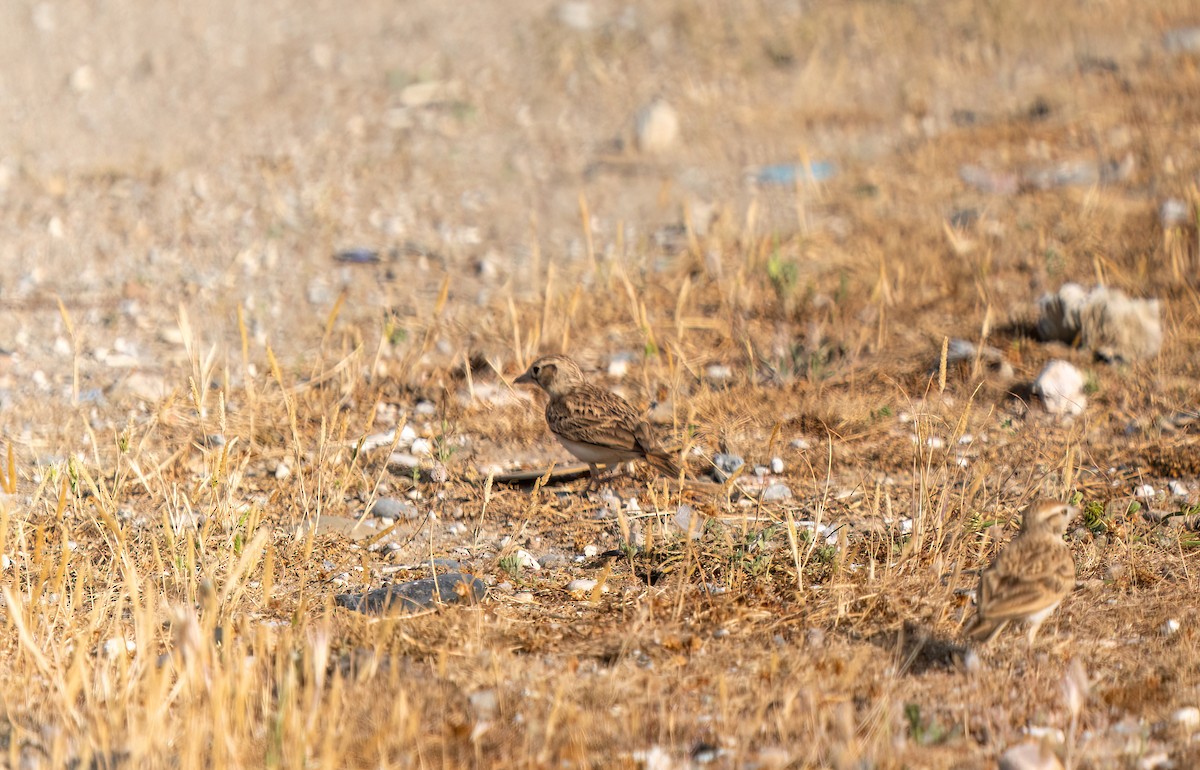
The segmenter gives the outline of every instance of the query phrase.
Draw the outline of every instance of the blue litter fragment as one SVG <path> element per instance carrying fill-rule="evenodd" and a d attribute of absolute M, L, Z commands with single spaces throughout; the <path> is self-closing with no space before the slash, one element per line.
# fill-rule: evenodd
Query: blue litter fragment
<path fill-rule="evenodd" d="M 353 263 L 374 263 L 380 261 L 380 254 L 376 251 L 364 248 L 353 248 L 338 252 L 334 256 L 335 260 L 342 262 Z"/>
<path fill-rule="evenodd" d="M 832 161 L 818 160 L 809 164 L 795 163 L 775 164 L 757 168 L 752 172 L 754 181 L 760 184 L 795 185 L 798 180 L 806 183 L 827 181 L 837 175 L 837 167 Z"/>

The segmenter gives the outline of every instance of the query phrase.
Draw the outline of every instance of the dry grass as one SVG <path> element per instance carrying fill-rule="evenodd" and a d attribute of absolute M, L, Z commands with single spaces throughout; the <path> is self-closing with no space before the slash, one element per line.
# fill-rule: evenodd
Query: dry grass
<path fill-rule="evenodd" d="M 1192 766 L 1200 757 L 1176 710 L 1200 705 L 1194 533 L 1197 493 L 1133 504 L 1135 487 L 1197 481 L 1196 428 L 1166 422 L 1196 405 L 1200 322 L 1195 56 L 1162 51 L 1161 32 L 1195 20 L 1193 7 L 1167 4 L 1150 20 L 1132 3 L 1062 8 L 1030 3 L 846 4 L 811 12 L 783 4 L 635 4 L 631 22 L 601 3 L 592 32 L 570 31 L 551 8 L 529 2 L 464 18 L 434 3 L 314 9 L 302 19 L 267 8 L 237 13 L 215 1 L 187 12 L 196 34 L 175 39 L 154 14 L 125 21 L 177 44 L 105 55 L 97 38 L 125 22 L 64 4 L 42 42 L 48 75 L 23 71 L 12 87 L 72 116 L 39 135 L 25 126 L 4 128 L 9 145 L 31 148 L 0 164 L 7 361 L 0 508 L 3 604 L 0 757 L 19 767 L 674 767 L 711 760 L 716 767 L 983 767 L 1038 728 L 1074 768 Z M 630 476 L 615 486 L 640 505 L 608 514 L 577 485 L 508 487 L 489 479 L 488 466 L 558 460 L 535 402 L 508 383 L 535 354 L 566 349 L 656 416 L 701 472 L 714 451 L 742 454 L 750 467 L 781 457 L 792 499 L 767 503 Z M 1081 499 L 1090 515 L 1070 537 L 1081 583 L 1029 651 L 1012 632 L 967 666 L 958 633 L 978 571 L 1012 534 L 1021 505 L 1039 495 Z M 1070 279 L 1164 299 L 1165 350 L 1149 362 L 1113 367 L 1021 335 L 1036 297 Z M 336 607 L 334 596 L 426 574 L 405 566 L 452 557 L 493 586 L 483 603 L 380 618 Z M 1129 155 L 1136 170 L 1119 184 L 993 195 L 963 185 L 957 169 L 968 162 L 1002 171 Z M 681 110 L 685 143 L 673 156 L 651 162 L 611 151 L 625 115 L 659 91 Z M 1093 391 L 1084 417 L 1062 425 L 1015 396 L 1051 358 L 1067 358 L 1088 373 Z M 362 450 L 363 437 L 409 423 L 429 441 L 446 480 L 388 468 L 389 447 Z M 838 160 L 837 178 L 801 189 L 747 187 L 744 167 L 799 158 Z M 952 336 L 998 347 L 1016 375 L 1007 383 L 981 365 L 944 366 L 938 355 Z M 351 536 L 350 527 L 378 497 L 411 498 L 423 517 Z M 184 81 L 216 112 L 155 116 L 153 104 Z M 453 80 L 453 99 L 430 108 L 403 106 L 405 85 Z M 380 265 L 334 265 L 328 254 L 358 242 L 384 250 Z M 1192 219 L 1164 231 L 1156 207 L 1167 196 L 1186 200 Z M 1085 672 L 1091 691 L 1075 714 L 1063 688 L 1073 662 Z M 68 52 L 80 50 L 100 87 L 61 86 L 79 65 Z M 608 592 L 571 597 L 563 587 L 575 577 L 601 579 Z M 625 377 L 604 375 L 614 353 L 631 354 Z M 537 572 L 515 566 L 518 548 L 548 562 Z M 693 507 L 694 540 L 676 522 L 682 503 Z"/>

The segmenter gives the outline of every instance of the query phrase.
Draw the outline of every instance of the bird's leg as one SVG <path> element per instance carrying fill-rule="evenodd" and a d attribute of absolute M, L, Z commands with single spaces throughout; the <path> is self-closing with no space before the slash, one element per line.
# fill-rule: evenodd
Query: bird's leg
<path fill-rule="evenodd" d="M 600 481 L 598 467 L 596 463 L 589 463 L 590 476 L 589 477 L 589 482 L 585 491 L 590 492 L 598 490 L 600 486 Z"/>
<path fill-rule="evenodd" d="M 1034 642 L 1042 622 L 1041 620 L 1036 620 L 1031 622 L 1030 621 L 1028 633 L 1028 644 L 1031 649 L 1034 647 Z"/>

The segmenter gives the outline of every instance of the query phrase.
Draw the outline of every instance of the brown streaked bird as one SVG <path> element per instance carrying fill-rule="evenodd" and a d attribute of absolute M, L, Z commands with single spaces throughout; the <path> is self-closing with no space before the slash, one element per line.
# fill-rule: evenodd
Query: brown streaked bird
<path fill-rule="evenodd" d="M 1063 538 L 1068 522 L 1079 512 L 1075 507 L 1054 500 L 1044 499 L 1031 504 L 1024 513 L 1020 531 L 981 574 L 978 591 L 976 614 L 964 631 L 966 637 L 984 644 L 990 643 L 1011 621 L 1023 621 L 1029 624 L 1028 643 L 1031 648 L 1041 625 L 1074 588 L 1076 576 L 1073 556 Z"/>
<path fill-rule="evenodd" d="M 662 475 L 677 479 L 682 475 L 679 465 L 660 445 L 647 421 L 623 397 L 588 382 L 578 365 L 569 356 L 547 355 L 535 361 L 515 382 L 537 384 L 550 396 L 544 413 L 549 428 L 570 453 L 590 466 L 593 486 L 598 480 L 598 465 L 607 465 L 643 458 Z"/>

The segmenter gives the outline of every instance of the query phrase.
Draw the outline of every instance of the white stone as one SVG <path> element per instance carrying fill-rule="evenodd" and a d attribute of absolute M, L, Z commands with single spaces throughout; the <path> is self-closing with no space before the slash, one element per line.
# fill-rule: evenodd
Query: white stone
<path fill-rule="evenodd" d="M 731 378 L 733 373 L 730 366 L 719 364 L 714 364 L 706 367 L 706 375 L 708 379 L 714 382 L 719 383 L 725 382 Z"/>
<path fill-rule="evenodd" d="M 571 581 L 565 586 L 565 590 L 577 599 L 585 599 L 590 598 L 590 596 L 598 584 L 597 580 L 586 578 L 578 578 Z M 609 588 L 606 582 L 601 589 L 601 593 L 605 593 L 609 592 Z"/>
<path fill-rule="evenodd" d="M 1172 714 L 1172 721 L 1190 731 L 1194 731 L 1200 728 L 1200 708 L 1192 706 L 1177 709 Z"/>
<path fill-rule="evenodd" d="M 310 57 L 314 65 L 321 70 L 327 70 L 333 65 L 333 50 L 329 45 L 322 43 L 316 43 L 310 50 Z"/>
<path fill-rule="evenodd" d="M 91 67 L 87 65 L 82 65 L 73 71 L 69 80 L 69 84 L 72 90 L 80 94 L 89 92 L 95 88 L 95 76 Z"/>
<path fill-rule="evenodd" d="M 516 551 L 515 556 L 521 567 L 533 570 L 540 570 L 541 566 L 537 559 L 528 552 L 522 549 Z"/>
<path fill-rule="evenodd" d="M 650 154 L 664 153 L 672 148 L 678 140 L 679 132 L 679 118 L 673 107 L 663 99 L 657 97 L 640 110 L 635 119 L 635 142 L 639 151 Z"/>
<path fill-rule="evenodd" d="M 1084 385 L 1084 377 L 1078 369 L 1066 361 L 1053 360 L 1048 362 L 1034 383 L 1033 390 L 1041 398 L 1047 412 L 1058 415 L 1077 415 L 1082 413 L 1086 406 L 1087 400 L 1083 391 Z"/>
<path fill-rule="evenodd" d="M 771 458 L 770 466 L 771 472 L 777 475 L 783 473 L 785 467 L 782 458 L 778 457 Z"/>
<path fill-rule="evenodd" d="M 411 443 L 410 450 L 413 455 L 420 456 L 430 456 L 432 453 L 432 444 L 428 439 L 422 438 L 417 438 Z"/>
<path fill-rule="evenodd" d="M 569 28 L 578 31 L 588 31 L 593 27 L 594 21 L 591 3 L 580 0 L 575 0 L 559 5 L 557 14 L 560 23 Z"/>
<path fill-rule="evenodd" d="M 1166 636 L 1170 636 L 1178 632 L 1181 627 L 1181 624 L 1179 620 L 1174 618 L 1170 618 L 1164 622 L 1160 628 L 1162 635 Z"/>
<path fill-rule="evenodd" d="M 288 478 L 291 473 L 290 467 L 285 463 L 280 462 L 276 467 L 274 475 L 277 480 L 282 480 Z"/>
<path fill-rule="evenodd" d="M 668 752 L 659 746 L 655 746 L 643 751 L 632 751 L 632 758 L 642 770 L 673 770 L 684 765 L 673 760 Z"/>
<path fill-rule="evenodd" d="M 1134 488 L 1134 496 L 1143 499 L 1153 499 L 1156 495 L 1156 490 L 1152 485 L 1144 484 Z"/>
<path fill-rule="evenodd" d="M 1062 770 L 1063 766 L 1055 754 L 1038 743 L 1028 742 L 1020 744 L 1005 751 L 999 758 L 999 770 Z"/>
<path fill-rule="evenodd" d="M 1177 480 L 1172 480 L 1168 482 L 1167 488 L 1171 495 L 1178 497 L 1186 497 L 1188 493 L 1188 488 L 1181 482 Z"/>

